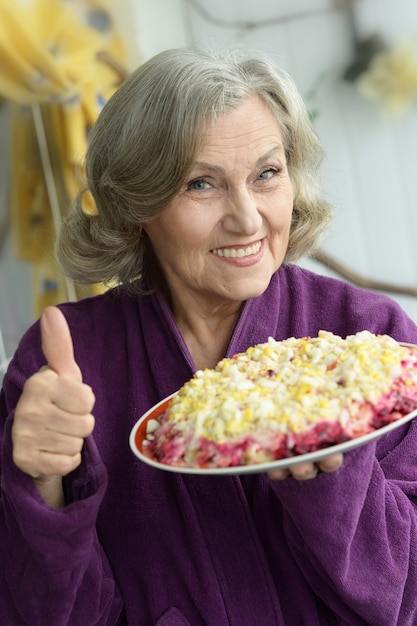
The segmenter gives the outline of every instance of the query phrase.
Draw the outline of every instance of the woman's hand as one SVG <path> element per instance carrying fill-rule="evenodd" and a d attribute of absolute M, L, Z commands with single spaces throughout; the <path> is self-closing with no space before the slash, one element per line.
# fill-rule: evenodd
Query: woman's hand
<path fill-rule="evenodd" d="M 276 480 L 282 480 L 290 476 L 291 476 L 297 480 L 308 480 L 316 477 L 319 472 L 330 473 L 335 471 L 340 468 L 343 462 L 343 454 L 339 453 L 328 456 L 316 463 L 307 462 L 297 464 L 287 469 L 280 469 L 274 470 L 268 473 L 270 478 Z"/>
<path fill-rule="evenodd" d="M 63 499 L 62 478 L 80 464 L 84 438 L 91 434 L 94 427 L 94 419 L 91 413 L 95 400 L 92 389 L 83 383 L 81 372 L 74 358 L 72 339 L 64 315 L 55 307 L 47 307 L 41 318 L 42 348 L 48 364 L 27 380 L 16 408 L 12 432 L 14 462 L 21 470 L 33 478 L 41 494 L 50 506 L 58 508 L 64 505 Z"/>

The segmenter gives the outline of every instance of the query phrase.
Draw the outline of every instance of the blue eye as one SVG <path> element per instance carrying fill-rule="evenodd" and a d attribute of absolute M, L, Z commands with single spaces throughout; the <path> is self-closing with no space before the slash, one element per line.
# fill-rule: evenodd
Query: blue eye
<path fill-rule="evenodd" d="M 186 186 L 190 189 L 197 190 L 202 190 L 206 189 L 209 184 L 206 180 L 202 179 L 197 179 L 192 181 Z"/>
<path fill-rule="evenodd" d="M 262 180 L 267 180 L 271 178 L 276 174 L 277 174 L 277 170 L 274 168 L 269 168 L 261 172 L 261 173 L 258 178 Z"/>

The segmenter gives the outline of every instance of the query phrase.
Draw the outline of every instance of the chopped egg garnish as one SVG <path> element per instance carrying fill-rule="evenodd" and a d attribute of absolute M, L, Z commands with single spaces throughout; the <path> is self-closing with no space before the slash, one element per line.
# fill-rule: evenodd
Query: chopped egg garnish
<path fill-rule="evenodd" d="M 364 434 L 377 427 L 372 420 L 378 415 L 398 412 L 399 397 L 407 389 L 417 408 L 417 357 L 414 351 L 386 335 L 376 335 L 365 331 L 343 338 L 326 331 L 320 331 L 318 337 L 277 341 L 271 338 L 265 343 L 250 347 L 246 352 L 221 360 L 214 369 L 200 370 L 174 395 L 157 429 L 153 423 L 150 430 L 153 452 L 163 462 L 175 464 L 200 465 L 208 464 L 225 465 L 259 462 L 297 454 Z M 411 411 L 409 398 L 404 414 Z"/>

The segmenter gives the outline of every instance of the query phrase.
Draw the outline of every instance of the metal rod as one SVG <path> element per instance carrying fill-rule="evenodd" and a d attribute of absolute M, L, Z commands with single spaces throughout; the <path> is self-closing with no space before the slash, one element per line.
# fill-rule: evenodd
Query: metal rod
<path fill-rule="evenodd" d="M 62 220 L 57 190 L 53 173 L 43 119 L 39 103 L 32 103 L 32 111 L 37 139 L 38 143 L 48 196 L 50 204 L 55 233 L 58 234 L 62 224 Z M 73 301 L 77 300 L 76 292 L 74 282 L 67 277 L 64 277 L 67 290 L 68 298 Z"/>
<path fill-rule="evenodd" d="M 345 265 L 341 262 L 325 252 L 323 249 L 313 254 L 311 258 L 322 264 L 342 277 L 349 282 L 362 288 L 402 295 L 417 297 L 417 287 L 394 284 L 376 280 L 363 276 Z"/>

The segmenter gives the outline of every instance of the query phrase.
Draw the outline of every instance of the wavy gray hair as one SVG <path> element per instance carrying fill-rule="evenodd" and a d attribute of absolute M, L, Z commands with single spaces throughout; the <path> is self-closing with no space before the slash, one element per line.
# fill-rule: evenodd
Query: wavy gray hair
<path fill-rule="evenodd" d="M 322 146 L 310 122 L 306 107 L 291 78 L 263 54 L 249 55 L 239 51 L 213 53 L 193 48 L 165 50 L 149 60 L 132 73 L 105 105 L 90 134 L 85 163 L 87 186 L 95 201 L 98 213 L 92 214 L 83 209 L 83 193 L 79 194 L 65 218 L 57 244 L 57 257 L 63 272 L 79 283 L 116 283 L 133 292 L 142 292 L 136 278 L 157 273 L 157 261 L 140 226 L 153 219 L 177 194 L 186 180 L 201 145 L 203 128 L 256 94 L 276 117 L 282 132 L 289 173 L 294 189 L 294 207 L 288 248 L 284 262 L 294 261 L 313 251 L 331 216 L 330 206 L 318 193 L 318 170 L 323 155 Z"/>

